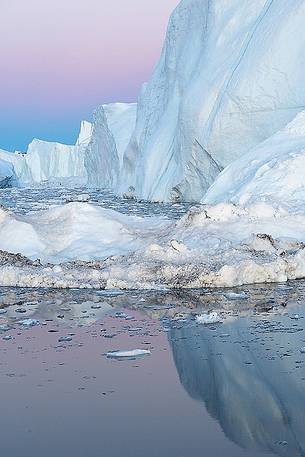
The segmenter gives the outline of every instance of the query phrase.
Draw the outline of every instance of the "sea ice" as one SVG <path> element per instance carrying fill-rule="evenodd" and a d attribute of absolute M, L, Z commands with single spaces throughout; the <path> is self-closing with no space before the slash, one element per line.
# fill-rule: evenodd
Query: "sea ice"
<path fill-rule="evenodd" d="M 151 354 L 151 351 L 147 350 L 139 349 L 135 349 L 133 350 L 111 351 L 106 353 L 107 358 L 118 359 L 134 359 L 143 357 Z"/>

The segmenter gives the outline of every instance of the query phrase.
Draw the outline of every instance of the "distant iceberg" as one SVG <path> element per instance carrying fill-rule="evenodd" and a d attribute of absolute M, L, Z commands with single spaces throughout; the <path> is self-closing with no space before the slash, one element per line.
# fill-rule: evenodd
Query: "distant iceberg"
<path fill-rule="evenodd" d="M 135 126 L 137 105 L 133 103 L 129 104 L 119 103 L 103 105 L 95 110 L 93 128 L 91 141 L 85 153 L 85 165 L 88 176 L 88 186 L 109 188 L 117 190 L 120 180 L 120 176 L 123 163 L 123 156 L 130 139 Z"/>
<path fill-rule="evenodd" d="M 23 186 L 37 184 L 52 179 L 73 178 L 78 182 L 85 183 L 87 178 L 84 162 L 84 154 L 91 137 L 92 124 L 86 121 L 82 121 L 79 136 L 75 145 L 72 146 L 54 142 L 50 142 L 34 139 L 29 146 L 26 153 L 17 152 L 13 153 L 0 150 L 0 159 L 10 163 L 16 178 L 13 183 Z"/>

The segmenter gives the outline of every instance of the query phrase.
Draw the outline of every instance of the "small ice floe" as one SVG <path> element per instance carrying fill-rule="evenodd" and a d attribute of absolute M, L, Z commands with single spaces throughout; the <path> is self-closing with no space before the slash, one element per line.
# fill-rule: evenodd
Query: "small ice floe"
<path fill-rule="evenodd" d="M 123 312 L 117 312 L 116 314 L 115 312 L 115 317 L 118 318 L 124 319 L 127 320 L 133 320 L 134 318 L 134 317 Z"/>
<path fill-rule="evenodd" d="M 8 341 L 13 339 L 14 338 L 10 335 L 7 335 L 2 338 L 4 341 Z"/>
<path fill-rule="evenodd" d="M 305 354 L 305 347 L 302 347 L 300 350 L 301 353 L 304 354 Z"/>
<path fill-rule="evenodd" d="M 230 300 L 243 300 L 248 298 L 247 294 L 245 292 L 237 293 L 233 292 L 229 292 L 224 294 L 225 297 Z"/>
<path fill-rule="evenodd" d="M 80 202 L 89 202 L 91 197 L 90 196 L 89 194 L 81 194 L 77 196 L 77 201 Z"/>
<path fill-rule="evenodd" d="M 68 342 L 72 341 L 72 336 L 68 335 L 69 336 L 63 336 L 58 339 L 58 342 Z"/>
<path fill-rule="evenodd" d="M 30 319 L 26 319 L 19 321 L 18 320 L 18 325 L 19 324 L 25 327 L 31 327 L 35 326 L 39 324 L 39 321 L 34 319 L 32 319 L 28 318 Z"/>
<path fill-rule="evenodd" d="M 7 313 L 7 309 L 0 309 L 0 315 L 6 314 Z"/>
<path fill-rule="evenodd" d="M 298 314 L 294 314 L 296 315 L 291 316 L 291 319 L 296 320 L 300 319 L 300 316 Z"/>
<path fill-rule="evenodd" d="M 196 318 L 196 322 L 200 324 L 208 325 L 209 324 L 220 323 L 222 322 L 220 316 L 216 313 L 218 312 L 213 312 L 209 314 L 205 314 L 197 315 Z"/>
<path fill-rule="evenodd" d="M 135 350 L 131 350 L 111 351 L 106 353 L 106 357 L 108 358 L 120 360 L 133 360 L 135 359 L 144 357 L 148 355 L 151 355 L 151 351 L 142 349 L 133 349 Z"/>
<path fill-rule="evenodd" d="M 11 326 L 10 326 L 7 324 L 0 324 L 0 332 L 5 332 L 11 330 Z"/>

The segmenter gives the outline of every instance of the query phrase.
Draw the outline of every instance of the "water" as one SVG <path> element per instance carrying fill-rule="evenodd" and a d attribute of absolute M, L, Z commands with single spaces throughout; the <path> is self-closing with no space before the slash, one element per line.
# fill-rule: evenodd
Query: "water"
<path fill-rule="evenodd" d="M 55 290 L 0 288 L 0 373 L 2 413 L 0 417 L 1 455 L 8 457 L 221 457 L 250 457 L 272 455 L 288 457 L 305 455 L 304 421 L 305 401 L 305 281 L 286 284 L 253 286 L 226 290 L 174 291 L 170 292 Z M 160 214 L 176 220 L 189 209 L 189 205 L 158 205 L 115 198 L 110 192 L 42 188 L 38 189 L 13 189 L 0 192 L 0 202 L 19 214 L 43 209 L 77 199 L 80 194 L 89 193 L 91 202 L 109 208 L 140 215 Z M 205 325 L 196 323 L 196 315 L 216 312 L 222 322 Z M 113 359 L 106 356 L 112 351 L 140 350 L 145 356 Z"/>
<path fill-rule="evenodd" d="M 299 282 L 286 285 L 241 288 L 237 292 L 245 292 L 246 298 L 232 300 L 226 291 L 189 291 L 165 293 L 114 292 L 67 290 L 37 290 L 4 288 L 0 290 L 1 309 L 0 322 L 0 377 L 2 392 L 0 424 L 1 434 L 1 454 L 7 457 L 57 456 L 92 457 L 140 457 L 259 456 L 270 454 L 281 456 L 301 456 L 305 453 L 304 422 L 305 398 L 305 356 L 300 350 L 305 344 L 304 326 L 305 322 L 305 283 Z M 152 352 L 146 357 L 117 361 L 105 357 L 108 351 L 142 349 Z M 223 323 L 208 326 L 195 324 L 195 314 L 217 311 Z M 35 325 L 25 326 L 19 321 L 33 319 Z"/>
<path fill-rule="evenodd" d="M 191 207 L 196 205 L 188 203 L 178 203 L 174 204 L 166 203 L 161 204 L 142 201 L 138 201 L 115 196 L 111 191 L 105 190 L 82 188 L 65 188 L 57 187 L 55 188 L 41 185 L 39 188 L 22 188 L 0 189 L 0 203 L 17 214 L 24 214 L 30 211 L 40 211 L 56 205 L 61 205 L 72 201 L 76 201 L 80 196 L 85 195 L 90 197 L 88 202 L 105 208 L 109 208 L 127 214 L 131 214 L 141 216 L 148 216 L 159 215 L 164 216 L 170 219 L 178 219 L 188 211 Z"/>

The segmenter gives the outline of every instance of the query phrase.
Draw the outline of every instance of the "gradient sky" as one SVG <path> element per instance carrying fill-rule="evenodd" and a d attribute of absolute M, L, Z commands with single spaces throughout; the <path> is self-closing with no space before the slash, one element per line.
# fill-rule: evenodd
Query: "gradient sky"
<path fill-rule="evenodd" d="M 35 137 L 52 141 L 56 140 L 66 143 L 75 143 L 80 121 L 84 119 L 91 119 L 94 108 L 99 104 L 117 101 L 136 101 L 141 84 L 149 78 L 161 51 L 169 15 L 180 0 L 1 0 L 0 55 L 0 148 L 10 150 L 24 150 L 29 142 Z"/>

